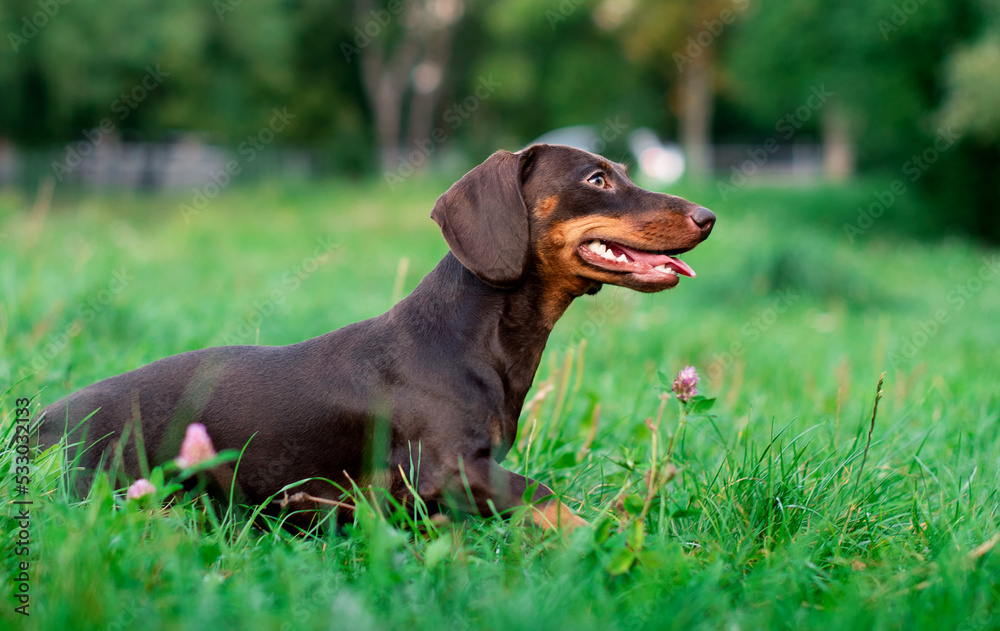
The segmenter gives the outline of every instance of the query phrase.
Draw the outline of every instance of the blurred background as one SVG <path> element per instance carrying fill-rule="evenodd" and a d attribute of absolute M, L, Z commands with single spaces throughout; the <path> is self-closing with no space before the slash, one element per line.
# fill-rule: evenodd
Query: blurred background
<path fill-rule="evenodd" d="M 209 528 L 201 508 L 181 503 L 161 512 L 107 510 L 109 498 L 64 508 L 34 468 L 42 509 L 32 514 L 32 540 L 45 542 L 30 592 L 43 628 L 109 628 L 141 619 L 146 629 L 329 627 L 332 619 L 352 620 L 345 628 L 452 626 L 495 628 L 662 628 L 667 613 L 676 628 L 997 628 L 1000 520 L 1000 247 L 1000 0 L 0 0 L 0 436 L 11 434 L 24 397 L 35 410 L 91 383 L 184 351 L 220 345 L 291 344 L 385 312 L 442 259 L 448 248 L 429 214 L 438 195 L 496 149 L 516 150 L 537 139 L 574 144 L 629 164 L 637 183 L 703 204 L 719 216 L 710 239 L 683 257 L 698 273 L 660 295 L 609 286 L 572 304 L 551 334 L 508 463 L 577 501 L 587 519 L 629 510 L 617 500 L 649 483 L 644 463 L 667 433 L 679 473 L 639 530 L 556 557 L 492 522 L 417 549 L 373 521 L 355 538 L 277 546 L 243 528 Z M 700 393 L 718 400 L 711 414 L 678 418 L 660 399 L 658 370 L 670 376 L 689 364 L 698 368 Z M 13 489 L 14 456 L 0 457 L 0 487 Z M 635 562 L 632 575 L 603 571 L 606 558 Z M 884 390 L 876 425 L 872 402 L 877 383 Z"/>
<path fill-rule="evenodd" d="M 848 238 L 876 221 L 912 234 L 958 233 L 979 241 L 1000 241 L 1000 3 L 995 0 L 789 0 L 765 3 L 752 0 L 355 0 L 175 0 L 4 0 L 0 7 L 0 186 L 44 197 L 75 189 L 176 190 L 198 202 L 235 181 L 250 183 L 261 179 L 380 178 L 392 189 L 414 173 L 461 172 L 498 148 L 516 149 L 540 137 L 577 144 L 638 165 L 644 180 L 666 186 L 680 177 L 707 183 L 726 201 L 746 185 L 866 181 L 865 192 L 837 218 Z"/>

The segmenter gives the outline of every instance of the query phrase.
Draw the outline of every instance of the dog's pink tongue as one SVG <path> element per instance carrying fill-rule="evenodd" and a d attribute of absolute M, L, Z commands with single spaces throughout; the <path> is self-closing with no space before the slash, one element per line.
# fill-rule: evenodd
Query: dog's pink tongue
<path fill-rule="evenodd" d="M 619 248 L 635 261 L 647 264 L 653 268 L 659 265 L 666 264 L 673 269 L 679 274 L 691 277 L 695 277 L 696 273 L 691 267 L 679 259 L 668 255 L 650 253 L 631 249 L 615 242 L 614 247 Z"/>

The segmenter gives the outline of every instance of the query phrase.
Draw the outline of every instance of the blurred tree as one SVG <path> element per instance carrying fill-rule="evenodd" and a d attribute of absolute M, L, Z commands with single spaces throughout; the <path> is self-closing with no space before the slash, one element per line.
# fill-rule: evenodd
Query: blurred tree
<path fill-rule="evenodd" d="M 169 4 L 144 0 L 108 0 L 102 3 L 54 3 L 52 16 L 40 10 L 38 0 L 5 0 L 0 6 L 0 28 L 8 50 L 0 55 L 0 136 L 25 146 L 72 141 L 108 117 L 120 134 L 151 140 L 166 138 L 179 131 L 205 134 L 214 141 L 236 144 L 259 132 L 277 109 L 286 109 L 294 119 L 278 141 L 337 148 L 328 154 L 328 165 L 369 168 L 369 120 L 356 64 L 347 64 L 340 44 L 354 39 L 353 24 L 341 16 L 353 14 L 353 0 L 259 0 L 251 5 L 240 0 L 178 0 Z M 143 81 L 154 89 L 142 89 Z"/>
<path fill-rule="evenodd" d="M 231 139 L 266 122 L 261 115 L 288 99 L 295 84 L 287 71 L 293 37 L 287 13 L 279 0 L 262 0 L 252 9 L 228 2 L 205 3 L 198 0 L 180 0 L 166 4 L 149 0 L 118 2 L 112 11 L 103 3 L 56 3 L 57 11 L 20 44 L 10 61 L 15 70 L 0 74 L 8 82 L 4 90 L 12 98 L 12 123 L 9 133 L 19 140 L 35 141 L 53 137 L 71 138 L 109 116 L 119 127 L 150 133 L 179 128 L 210 131 Z M 22 0 L 12 0 L 18 5 L 14 13 L 32 21 L 40 5 Z"/>
<path fill-rule="evenodd" d="M 814 0 L 787 0 L 781 3 L 761 3 L 738 28 L 724 63 L 733 80 L 728 84 L 733 97 L 762 121 L 802 121 L 797 112 L 807 112 L 809 95 L 817 86 L 833 95 L 818 111 L 821 133 L 828 148 L 845 143 L 856 147 L 860 167 L 885 171 L 919 193 L 923 213 L 917 223 L 929 233 L 951 228 L 983 238 L 1000 240 L 1000 215 L 997 211 L 1000 152 L 991 134 L 996 133 L 998 0 L 917 1 L 879 0 L 848 0 L 835 4 Z M 802 120 L 804 130 L 812 123 Z"/>
<path fill-rule="evenodd" d="M 776 128 L 784 120 L 795 129 L 812 127 L 815 114 L 826 151 L 824 158 L 827 173 L 836 179 L 852 172 L 856 147 L 870 164 L 896 160 L 913 147 L 914 127 L 925 127 L 925 117 L 936 106 L 936 73 L 945 50 L 962 36 L 961 3 L 932 2 L 907 4 L 908 13 L 897 0 L 845 0 L 837 4 L 815 0 L 788 0 L 784 2 L 757 4 L 735 31 L 725 62 L 731 80 L 728 85 L 735 99 L 764 121 L 773 121 Z M 809 99 L 816 90 L 831 94 L 823 103 Z"/>
<path fill-rule="evenodd" d="M 970 44 L 961 47 L 949 56 L 945 71 L 947 95 L 942 107 L 942 117 L 945 123 L 963 130 L 983 141 L 992 143 L 1000 140 L 1000 28 L 993 26 L 981 38 Z"/>
<path fill-rule="evenodd" d="M 578 125 L 590 126 L 600 136 L 592 149 L 624 160 L 628 133 L 640 125 L 653 127 L 672 136 L 675 122 L 666 105 L 667 80 L 660 70 L 628 59 L 623 52 L 616 23 L 607 21 L 600 11 L 601 4 L 590 0 L 510 0 L 493 4 L 481 0 L 473 4 L 456 42 L 464 54 L 455 57 L 453 79 L 448 84 L 445 114 L 459 113 L 444 122 L 450 133 L 461 134 L 466 145 L 473 145 L 480 155 L 498 146 L 514 148 L 556 128 Z M 499 86 L 470 112 L 462 105 L 483 81 Z"/>
<path fill-rule="evenodd" d="M 353 18 L 345 19 L 355 13 L 354 0 L 297 0 L 297 4 L 291 4 L 295 42 L 292 66 L 286 70 L 293 76 L 295 87 L 290 105 L 297 116 L 296 125 L 287 136 L 288 141 L 312 147 L 323 157 L 324 167 L 339 172 L 363 173 L 372 169 L 375 154 L 371 131 L 371 115 L 366 102 L 356 55 L 346 60 L 343 48 L 345 44 L 353 45 L 357 35 Z"/>
<path fill-rule="evenodd" d="M 65 142 L 109 118 L 124 135 L 156 140 L 176 132 L 206 132 L 212 139 L 235 144 L 261 129 L 274 109 L 286 107 L 296 118 L 280 140 L 325 148 L 329 166 L 369 169 L 377 152 L 382 164 L 394 167 L 403 151 L 430 143 L 427 154 L 443 146 L 470 148 L 478 157 L 499 146 L 513 148 L 556 127 L 585 124 L 599 130 L 601 153 L 621 152 L 629 131 L 642 124 L 681 138 L 695 171 L 707 169 L 711 128 L 750 139 L 767 133 L 781 142 L 817 133 L 824 141 L 828 174 L 843 177 L 854 168 L 883 170 L 914 184 L 927 204 L 926 225 L 936 229 L 950 222 L 976 234 L 1000 239 L 1000 113 L 1000 0 L 848 0 L 838 3 L 805 0 L 759 3 L 748 0 L 347 0 L 180 0 L 169 3 L 140 0 L 40 3 L 36 0 L 4 0 L 0 5 L 0 32 L 7 48 L 0 56 L 0 140 L 26 145 Z M 958 129 L 960 140 L 941 144 L 942 128 Z M 920 159 L 932 149 L 940 154 L 931 167 Z"/>
<path fill-rule="evenodd" d="M 945 127 L 954 129 L 963 136 L 955 151 L 951 152 L 947 164 L 950 168 L 932 170 L 924 183 L 938 204 L 954 209 L 948 214 L 952 221 L 963 222 L 964 229 L 979 237 L 1000 243 L 1000 0 L 981 0 L 976 4 L 978 32 L 972 40 L 954 49 L 946 59 L 944 74 L 945 97 L 938 114 Z"/>
<path fill-rule="evenodd" d="M 614 24 L 621 36 L 629 58 L 636 62 L 657 68 L 667 76 L 674 87 L 673 101 L 675 112 L 679 120 L 679 137 L 687 159 L 689 173 L 695 177 L 702 177 L 711 171 L 711 136 L 718 50 L 724 40 L 723 35 L 747 8 L 750 0 L 698 0 L 694 2 L 681 0 L 605 0 L 597 9 L 607 22 Z"/>
<path fill-rule="evenodd" d="M 449 59 L 453 32 L 464 11 L 464 0 L 390 0 L 384 6 L 376 4 L 375 0 L 357 0 L 355 45 L 344 43 L 342 48 L 349 62 L 356 54 L 361 58 L 364 87 L 373 113 L 382 167 L 387 170 L 395 168 L 400 162 L 404 147 L 410 148 L 419 142 L 430 142 L 432 122 Z M 408 141 L 403 140 L 404 100 L 411 93 Z"/>

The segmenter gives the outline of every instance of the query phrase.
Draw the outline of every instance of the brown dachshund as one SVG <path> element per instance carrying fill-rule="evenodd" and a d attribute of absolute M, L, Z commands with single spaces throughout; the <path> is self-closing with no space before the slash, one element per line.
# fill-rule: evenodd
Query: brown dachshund
<path fill-rule="evenodd" d="M 648 293 L 676 287 L 679 277 L 696 275 L 678 256 L 706 240 L 716 219 L 712 211 L 677 197 L 643 190 L 630 181 L 624 167 L 595 154 L 566 146 L 534 145 L 516 153 L 499 151 L 464 176 L 437 200 L 431 216 L 438 223 L 451 250 L 408 297 L 382 315 L 297 344 L 281 347 L 229 346 L 187 352 L 96 383 L 46 407 L 41 413 L 39 443 L 47 447 L 67 436 L 69 457 L 89 471 L 108 465 L 121 439 L 122 468 L 129 476 L 140 476 L 136 428 L 151 466 L 176 456 L 188 423 L 204 423 L 217 449 L 245 449 L 235 479 L 243 500 L 257 505 L 302 479 L 292 507 L 317 507 L 316 500 L 339 500 L 351 485 L 384 487 L 403 502 L 410 494 L 408 483 L 431 508 L 446 505 L 481 514 L 506 513 L 520 505 L 533 480 L 500 467 L 517 434 L 519 415 L 552 328 L 572 301 L 609 283 Z M 545 527 L 585 523 L 539 484 L 532 499 L 534 521 Z"/>

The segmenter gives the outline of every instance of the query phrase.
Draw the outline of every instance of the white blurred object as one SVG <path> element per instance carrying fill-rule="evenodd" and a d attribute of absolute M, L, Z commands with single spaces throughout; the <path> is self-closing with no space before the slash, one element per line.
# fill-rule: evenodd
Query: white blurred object
<path fill-rule="evenodd" d="M 645 127 L 634 130 L 628 137 L 628 144 L 630 151 L 636 158 L 639 169 L 643 176 L 652 180 L 661 185 L 668 186 L 678 181 L 685 171 L 685 159 L 680 147 L 673 143 L 663 143 L 652 129 Z M 607 143 L 599 135 L 594 127 L 586 125 L 580 125 L 555 129 L 537 138 L 534 142 L 541 143 L 566 145 L 601 154 Z"/>
<path fill-rule="evenodd" d="M 428 61 L 424 61 L 417 65 L 412 72 L 414 86 L 417 92 L 421 94 L 430 94 L 440 85 L 443 73 L 440 65 Z"/>
<path fill-rule="evenodd" d="M 628 142 L 631 152 L 636 156 L 640 170 L 644 175 L 663 185 L 670 185 L 679 180 L 685 171 L 685 162 L 683 154 L 679 146 L 673 143 L 662 143 L 654 131 L 648 128 L 638 128 L 629 135 Z"/>
<path fill-rule="evenodd" d="M 564 145 L 593 152 L 596 144 L 598 144 L 599 138 L 593 127 L 586 125 L 580 125 L 560 128 L 547 132 L 532 142 L 532 144 L 539 143 Z"/>

